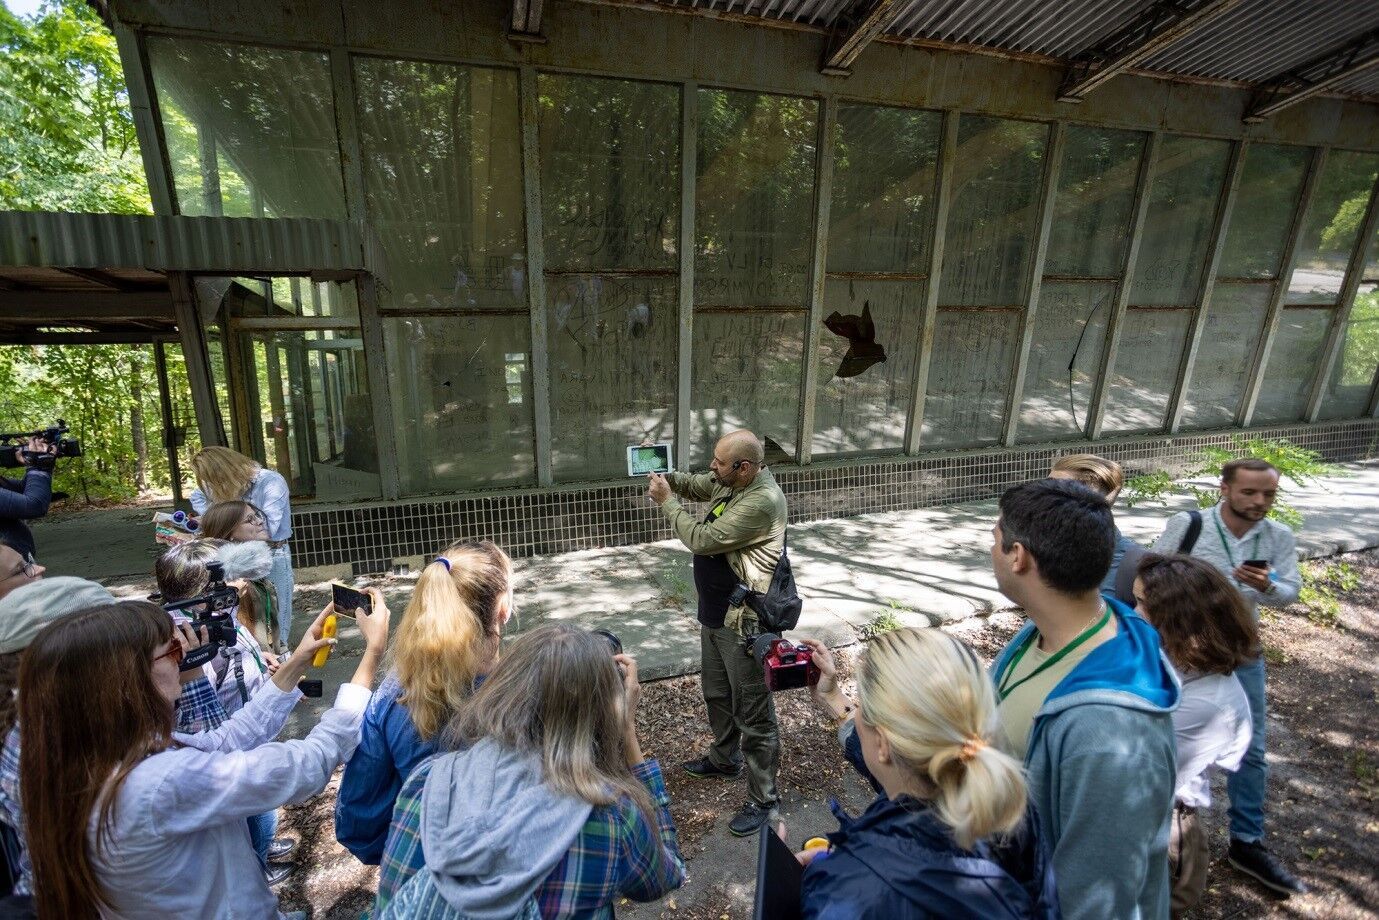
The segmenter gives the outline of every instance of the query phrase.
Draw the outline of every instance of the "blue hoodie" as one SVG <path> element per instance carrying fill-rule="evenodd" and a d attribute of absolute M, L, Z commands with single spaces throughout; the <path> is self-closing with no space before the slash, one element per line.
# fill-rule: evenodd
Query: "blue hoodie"
<path fill-rule="evenodd" d="M 1031 796 L 1046 838 L 1051 845 L 1059 898 L 1065 917 L 1128 920 L 1169 917 L 1168 835 L 1173 801 L 1176 755 L 1171 714 L 1179 703 L 1180 681 L 1161 651 L 1157 631 L 1122 602 L 1107 595 L 1117 626 L 1117 635 L 1092 651 L 1049 695 L 1035 717 L 1025 760 Z M 992 675 L 1002 674 L 1013 655 L 1032 635 L 1036 627 L 1028 622 L 997 658 Z"/>

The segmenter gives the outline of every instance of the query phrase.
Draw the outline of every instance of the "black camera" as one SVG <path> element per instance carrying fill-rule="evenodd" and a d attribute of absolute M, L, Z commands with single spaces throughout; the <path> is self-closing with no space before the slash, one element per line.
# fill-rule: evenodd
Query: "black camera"
<path fill-rule="evenodd" d="M 226 584 L 223 564 L 217 560 L 205 563 L 210 580 L 205 590 L 196 597 L 163 604 L 164 609 L 172 614 L 182 614 L 190 619 L 189 626 L 198 637 L 204 628 L 207 636 L 206 643 L 188 653 L 182 661 L 181 670 L 186 671 L 203 665 L 224 649 L 232 648 L 237 642 L 236 615 L 239 599 L 239 590 Z"/>
<path fill-rule="evenodd" d="M 26 460 L 41 469 L 51 469 L 57 458 L 80 457 L 83 453 L 78 439 L 66 437 L 69 429 L 65 420 L 59 419 L 55 425 L 45 429 L 27 432 L 0 433 L 0 467 L 15 468 L 25 465 Z M 52 453 L 41 453 L 28 450 L 24 444 L 11 442 L 26 441 L 32 438 L 43 439 L 55 449 Z"/>

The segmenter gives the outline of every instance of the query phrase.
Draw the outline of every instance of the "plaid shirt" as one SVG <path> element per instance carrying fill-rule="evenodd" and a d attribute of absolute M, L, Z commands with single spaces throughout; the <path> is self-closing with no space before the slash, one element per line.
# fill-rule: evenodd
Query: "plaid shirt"
<path fill-rule="evenodd" d="M 631 772 L 645 785 L 656 807 L 656 828 L 650 826 L 631 800 L 623 800 L 616 805 L 595 807 L 569 850 L 533 894 L 542 918 L 612 918 L 614 899 L 620 895 L 639 902 L 651 902 L 678 888 L 685 881 L 685 868 L 678 846 L 678 837 L 668 808 L 669 799 L 657 760 L 651 759 L 638 764 Z M 422 791 L 434 758 L 420 764 L 403 784 L 395 808 L 382 861 L 375 914 L 381 912 L 412 876 L 426 867 L 420 836 Z"/>
<path fill-rule="evenodd" d="M 20 792 L 20 726 L 16 723 L 0 747 L 0 818 L 14 830 L 19 846 L 18 854 L 7 854 L 17 866 L 19 872 L 16 879 L 14 894 L 25 895 L 32 894 L 32 867 L 28 857 L 23 825 Z M 186 684 L 177 705 L 177 732 L 195 733 L 216 728 L 225 722 L 227 717 L 214 688 L 206 678 L 202 677 Z"/>

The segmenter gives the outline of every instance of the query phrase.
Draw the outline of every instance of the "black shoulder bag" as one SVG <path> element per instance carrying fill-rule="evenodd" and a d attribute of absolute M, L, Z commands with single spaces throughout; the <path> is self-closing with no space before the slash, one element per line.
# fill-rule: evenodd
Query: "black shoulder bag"
<path fill-rule="evenodd" d="M 773 572 L 767 592 L 750 592 L 744 603 L 757 614 L 759 627 L 762 632 L 779 633 L 796 628 L 802 609 L 802 601 L 798 596 L 791 566 L 788 557 L 788 535 L 787 531 L 780 556 Z"/>

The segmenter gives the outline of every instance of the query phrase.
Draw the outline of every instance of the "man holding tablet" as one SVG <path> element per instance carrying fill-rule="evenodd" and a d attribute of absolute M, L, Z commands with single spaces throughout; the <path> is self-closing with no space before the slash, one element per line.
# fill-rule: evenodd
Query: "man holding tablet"
<path fill-rule="evenodd" d="M 758 632 L 756 614 L 743 603 L 747 590 L 766 592 L 784 547 L 787 514 L 785 496 L 764 463 L 764 445 L 751 431 L 741 430 L 724 435 L 716 444 L 709 473 L 649 473 L 649 497 L 660 506 L 678 538 L 694 553 L 693 566 L 701 628 L 701 683 L 715 742 L 706 755 L 684 764 L 684 770 L 700 778 L 724 779 L 739 776 L 746 761 L 750 799 L 728 825 L 735 836 L 749 836 L 773 817 L 777 803 L 776 780 L 779 757 L 779 743 L 774 706 L 759 663 L 747 650 L 743 639 Z M 676 496 L 709 503 L 709 512 L 699 521 L 683 508 Z"/>

